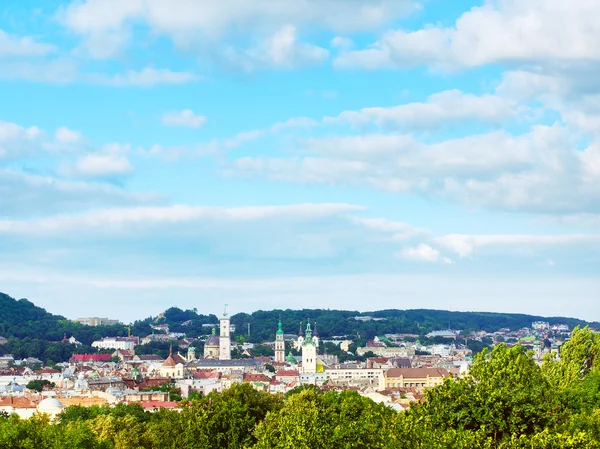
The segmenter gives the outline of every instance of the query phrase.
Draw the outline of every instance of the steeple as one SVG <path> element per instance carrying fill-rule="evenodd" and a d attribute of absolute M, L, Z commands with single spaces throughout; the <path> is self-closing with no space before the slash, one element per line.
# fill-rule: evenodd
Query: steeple
<path fill-rule="evenodd" d="M 278 326 L 278 330 L 277 330 L 276 334 L 280 335 L 284 333 L 283 332 L 281 318 L 279 318 Z"/>
<path fill-rule="evenodd" d="M 306 331 L 305 333 L 306 337 L 305 341 L 311 341 L 312 339 L 312 332 L 310 324 L 310 323 L 309 319 L 307 322 Z"/>
<path fill-rule="evenodd" d="M 300 322 L 300 326 L 299 335 L 300 336 L 304 337 L 303 326 L 302 327 L 302 322 Z"/>
<path fill-rule="evenodd" d="M 212 335 L 215 336 L 216 334 L 216 327 L 213 327 L 212 330 Z"/>
<path fill-rule="evenodd" d="M 317 324 L 316 320 L 314 323 L 314 325 L 313 336 L 318 337 Z"/>

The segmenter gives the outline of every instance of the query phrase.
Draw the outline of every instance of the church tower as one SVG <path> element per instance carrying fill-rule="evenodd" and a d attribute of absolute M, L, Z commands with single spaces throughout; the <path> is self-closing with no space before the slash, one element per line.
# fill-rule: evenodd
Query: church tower
<path fill-rule="evenodd" d="M 303 329 L 302 322 L 300 322 L 300 327 L 298 336 L 297 345 L 296 346 L 298 350 L 300 350 L 304 341 L 304 334 Z"/>
<path fill-rule="evenodd" d="M 284 333 L 282 329 L 282 323 L 280 318 L 278 324 L 278 329 L 276 333 L 275 346 L 275 362 L 279 362 L 281 363 L 285 362 L 285 346 Z"/>
<path fill-rule="evenodd" d="M 302 373 L 307 374 L 316 373 L 317 363 L 317 347 L 314 340 L 313 340 L 311 327 L 308 321 L 306 329 L 305 336 L 302 343 Z"/>
<path fill-rule="evenodd" d="M 227 305 L 226 303 L 223 316 L 220 320 L 220 333 L 219 344 L 220 348 L 219 353 L 219 360 L 230 360 L 231 358 L 230 326 L 230 319 L 227 312 Z"/>

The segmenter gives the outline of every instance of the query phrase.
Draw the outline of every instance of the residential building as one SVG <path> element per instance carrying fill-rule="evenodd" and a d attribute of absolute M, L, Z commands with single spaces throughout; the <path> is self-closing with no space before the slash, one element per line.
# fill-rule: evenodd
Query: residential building
<path fill-rule="evenodd" d="M 83 325 L 92 326 L 99 326 L 101 325 L 106 326 L 118 324 L 120 323 L 119 320 L 110 319 L 106 318 L 92 317 L 87 317 L 83 318 L 78 318 L 76 321 Z"/>
<path fill-rule="evenodd" d="M 139 344 L 139 337 L 107 337 L 93 342 L 91 346 L 96 348 L 103 349 L 111 349 L 134 350 L 135 345 Z"/>
<path fill-rule="evenodd" d="M 409 388 L 422 389 L 435 387 L 442 384 L 445 378 L 449 376 L 448 370 L 440 368 L 391 368 L 385 372 L 385 388 Z"/>

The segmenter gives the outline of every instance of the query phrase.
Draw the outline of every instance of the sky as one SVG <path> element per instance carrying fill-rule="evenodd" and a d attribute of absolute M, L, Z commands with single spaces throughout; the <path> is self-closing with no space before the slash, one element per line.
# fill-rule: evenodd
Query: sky
<path fill-rule="evenodd" d="M 227 302 L 231 313 L 278 308 L 339 308 L 357 310 L 428 308 L 468 311 L 499 311 L 600 320 L 600 57 L 600 3 L 596 0 L 295 0 L 94 0 L 56 1 L 4 0 L 0 7 L 0 291 L 69 317 L 104 316 L 129 321 L 157 314 L 172 306 L 218 314 Z"/>

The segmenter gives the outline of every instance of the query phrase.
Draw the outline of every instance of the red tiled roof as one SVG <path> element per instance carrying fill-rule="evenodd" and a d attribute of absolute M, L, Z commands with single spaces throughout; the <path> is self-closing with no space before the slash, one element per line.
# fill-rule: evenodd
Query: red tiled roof
<path fill-rule="evenodd" d="M 173 355 L 169 355 L 169 357 L 163 362 L 162 366 L 165 367 L 172 367 L 176 366 L 177 363 L 175 361 Z"/>
<path fill-rule="evenodd" d="M 141 361 L 151 361 L 164 360 L 159 355 L 149 354 L 145 355 L 138 355 L 138 357 L 140 360 Z"/>
<path fill-rule="evenodd" d="M 277 372 L 276 376 L 279 377 L 295 377 L 299 376 L 299 371 L 297 370 L 281 370 Z"/>
<path fill-rule="evenodd" d="M 111 354 L 73 354 L 73 355 L 71 359 L 77 362 L 91 362 L 110 361 L 111 357 Z"/>
<path fill-rule="evenodd" d="M 35 408 L 36 404 L 27 398 L 23 397 L 9 397 L 4 398 L 0 398 L 0 407 L 4 407 L 23 408 Z"/>
<path fill-rule="evenodd" d="M 243 377 L 243 381 L 246 382 L 263 382 L 270 383 L 271 379 L 269 377 L 264 374 L 244 374 Z"/>

